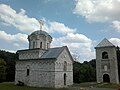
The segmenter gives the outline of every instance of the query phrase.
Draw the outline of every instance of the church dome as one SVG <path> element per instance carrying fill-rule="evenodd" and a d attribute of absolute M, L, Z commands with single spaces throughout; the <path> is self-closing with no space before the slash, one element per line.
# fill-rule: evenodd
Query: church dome
<path fill-rule="evenodd" d="M 35 31 L 29 35 L 28 34 L 29 48 L 32 49 L 37 48 L 46 49 L 50 48 L 50 45 L 52 41 L 52 38 L 47 32 L 40 30 L 36 31 Z"/>
<path fill-rule="evenodd" d="M 35 36 L 39 35 L 43 35 L 52 39 L 52 38 L 47 32 L 40 30 L 36 31 L 34 31 L 34 32 L 30 34 L 32 35 L 37 35 Z"/>

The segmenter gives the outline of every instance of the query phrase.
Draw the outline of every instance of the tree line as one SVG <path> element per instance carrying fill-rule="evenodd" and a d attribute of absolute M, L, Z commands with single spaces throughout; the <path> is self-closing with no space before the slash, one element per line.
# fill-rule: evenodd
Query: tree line
<path fill-rule="evenodd" d="M 85 61 L 82 63 L 74 61 L 73 66 L 73 79 L 74 83 L 88 82 L 96 81 L 96 64 L 95 59 L 92 60 L 88 62 L 89 61 Z"/>
<path fill-rule="evenodd" d="M 7 81 L 14 81 L 15 77 L 15 62 L 17 59 L 17 54 L 8 52 L 1 50 L 0 51 L 0 82 Z"/>
<path fill-rule="evenodd" d="M 94 59 L 90 61 L 88 62 L 89 61 L 85 61 L 82 63 L 75 61 L 74 60 L 73 67 L 73 79 L 74 83 L 89 82 L 96 81 L 96 60 Z M 0 51 L 0 82 L 7 81 L 14 81 L 15 79 L 15 63 L 18 58 L 18 55 L 16 53 L 12 53 L 1 50 Z M 118 47 L 116 47 L 117 52 L 118 66 L 119 80 L 120 78 L 120 48 Z"/>

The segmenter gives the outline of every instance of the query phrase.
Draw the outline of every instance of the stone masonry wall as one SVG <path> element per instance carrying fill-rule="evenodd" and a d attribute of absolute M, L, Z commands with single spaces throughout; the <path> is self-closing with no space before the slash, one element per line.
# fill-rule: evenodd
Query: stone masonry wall
<path fill-rule="evenodd" d="M 67 53 L 66 48 L 60 55 L 58 58 L 58 59 L 55 63 L 55 87 L 57 88 L 62 87 L 66 87 L 73 84 L 73 62 L 72 62 L 70 57 L 69 56 L 68 51 Z M 67 63 L 67 69 L 68 70 L 64 71 L 64 61 L 68 62 Z M 66 85 L 64 85 L 64 74 L 66 74 Z"/>
<path fill-rule="evenodd" d="M 118 74 L 117 59 L 115 47 L 108 47 L 104 48 L 97 48 L 96 51 L 96 65 L 97 79 L 98 84 L 99 83 L 103 82 L 103 76 L 104 74 L 108 74 L 110 77 L 110 82 L 113 83 L 119 84 L 117 83 L 119 83 Z M 105 50 L 108 54 L 108 59 L 102 59 L 102 52 L 104 52 Z M 106 72 L 103 67 L 105 65 L 109 66 L 108 67 L 108 69 Z"/>
<path fill-rule="evenodd" d="M 16 64 L 16 68 L 15 83 L 18 83 L 16 82 L 21 81 L 25 83 L 25 85 L 39 87 L 54 87 L 54 80 L 55 76 L 54 69 L 54 63 L 51 59 L 51 61 L 47 62 L 49 61 L 17 61 Z M 30 74 L 31 75 L 27 76 L 27 71 L 28 67 L 30 70 Z"/>

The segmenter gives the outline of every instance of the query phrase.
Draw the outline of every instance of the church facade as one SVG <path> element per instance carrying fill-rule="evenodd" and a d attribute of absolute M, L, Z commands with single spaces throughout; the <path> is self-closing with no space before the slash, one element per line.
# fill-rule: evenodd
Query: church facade
<path fill-rule="evenodd" d="M 107 82 L 117 84 L 119 84 L 118 69 L 117 59 L 116 48 L 113 44 L 106 39 L 104 39 L 95 47 L 96 51 L 96 69 L 97 83 Z"/>
<path fill-rule="evenodd" d="M 41 30 L 39 30 L 32 33 L 28 36 L 29 45 L 29 49 L 22 50 L 18 50 L 17 52 L 18 54 L 19 60 L 16 61 L 16 64 L 15 69 L 16 67 L 15 76 L 15 84 L 19 83 L 17 82 L 20 81 L 24 83 L 24 84 L 28 86 L 39 87 L 48 87 L 57 88 L 66 87 L 73 84 L 73 59 L 67 47 L 67 46 L 60 47 L 50 48 L 50 45 L 52 41 L 52 37 L 46 32 Z"/>

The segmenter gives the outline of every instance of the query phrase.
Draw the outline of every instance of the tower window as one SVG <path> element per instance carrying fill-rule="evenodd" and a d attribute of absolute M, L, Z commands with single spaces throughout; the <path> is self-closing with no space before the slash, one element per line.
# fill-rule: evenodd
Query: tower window
<path fill-rule="evenodd" d="M 104 67 L 104 71 L 107 71 L 108 69 L 106 64 Z"/>
<path fill-rule="evenodd" d="M 102 59 L 108 59 L 108 53 L 107 52 L 103 52 L 102 55 Z"/>
<path fill-rule="evenodd" d="M 42 48 L 42 42 L 40 42 L 40 48 Z"/>

